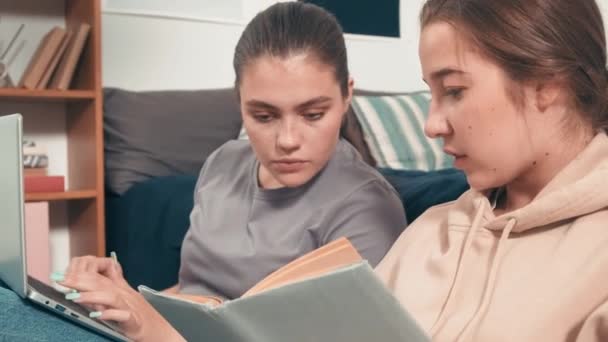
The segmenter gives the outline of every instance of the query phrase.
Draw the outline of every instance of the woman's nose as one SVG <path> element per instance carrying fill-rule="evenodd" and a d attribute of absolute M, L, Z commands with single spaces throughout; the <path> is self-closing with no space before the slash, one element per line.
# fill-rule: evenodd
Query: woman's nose
<path fill-rule="evenodd" d="M 298 149 L 300 144 L 299 137 L 297 130 L 296 123 L 291 120 L 286 120 L 281 123 L 277 136 L 277 147 L 284 152 L 288 154 Z"/>
<path fill-rule="evenodd" d="M 426 121 L 424 129 L 425 135 L 431 138 L 438 138 L 446 136 L 452 134 L 452 128 L 449 122 L 445 116 L 440 112 L 431 106 L 429 110 L 428 117 Z"/>

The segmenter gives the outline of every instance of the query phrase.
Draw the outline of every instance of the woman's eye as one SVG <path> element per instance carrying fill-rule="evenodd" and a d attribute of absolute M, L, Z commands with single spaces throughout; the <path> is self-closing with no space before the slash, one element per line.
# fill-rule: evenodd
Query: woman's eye
<path fill-rule="evenodd" d="M 269 114 L 254 114 L 253 116 L 255 120 L 261 123 L 266 123 L 270 122 L 273 118 L 273 116 Z"/>
<path fill-rule="evenodd" d="M 460 87 L 453 87 L 451 88 L 446 88 L 445 93 L 444 91 L 444 96 L 447 96 L 456 99 L 461 99 L 464 91 L 464 88 Z"/>
<path fill-rule="evenodd" d="M 303 115 L 307 120 L 311 121 L 315 121 L 320 119 L 323 117 L 324 113 L 307 113 Z"/>

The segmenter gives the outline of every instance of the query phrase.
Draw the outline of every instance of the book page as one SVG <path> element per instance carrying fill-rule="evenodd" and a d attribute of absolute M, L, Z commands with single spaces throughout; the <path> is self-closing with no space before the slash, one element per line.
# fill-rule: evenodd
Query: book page
<path fill-rule="evenodd" d="M 308 278 L 317 276 L 331 272 L 342 267 L 360 262 L 363 259 L 349 241 L 345 238 L 340 238 L 300 257 L 275 271 L 254 286 L 243 295 L 243 297 L 250 296 L 260 292 Z"/>
<path fill-rule="evenodd" d="M 349 241 L 345 238 L 340 238 L 306 254 L 296 259 L 275 271 L 263 279 L 247 291 L 242 297 L 251 296 L 264 291 L 309 278 L 332 272 L 340 268 L 360 262 L 363 259 Z M 195 302 L 214 306 L 222 304 L 223 300 L 217 297 L 211 296 L 194 295 L 174 293 L 166 293 L 166 295 Z"/>

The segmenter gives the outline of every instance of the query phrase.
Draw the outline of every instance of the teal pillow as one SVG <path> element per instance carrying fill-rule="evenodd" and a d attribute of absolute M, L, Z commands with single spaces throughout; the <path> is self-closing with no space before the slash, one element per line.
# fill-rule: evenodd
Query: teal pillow
<path fill-rule="evenodd" d="M 444 153 L 441 139 L 430 139 L 424 135 L 424 125 L 427 118 L 430 101 L 430 93 L 424 91 L 400 95 L 378 96 L 354 96 L 352 103 L 354 111 L 361 125 L 364 137 L 371 153 L 377 163 L 377 167 L 399 170 L 422 170 L 427 171 L 444 169 L 453 167 L 453 159 Z"/>

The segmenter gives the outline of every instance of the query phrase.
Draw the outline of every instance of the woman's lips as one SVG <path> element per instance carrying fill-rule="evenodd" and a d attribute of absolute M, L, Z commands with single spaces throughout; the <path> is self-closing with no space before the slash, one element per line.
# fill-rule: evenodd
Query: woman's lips
<path fill-rule="evenodd" d="M 464 162 L 466 158 L 466 155 L 459 153 L 452 149 L 448 147 L 445 147 L 444 150 L 445 153 L 454 157 L 454 166 L 458 168 Z"/>
<path fill-rule="evenodd" d="M 278 172 L 283 173 L 294 173 L 299 171 L 304 168 L 304 167 L 307 162 L 302 160 L 288 159 L 283 159 L 285 160 L 281 160 L 273 161 L 272 165 Z"/>

